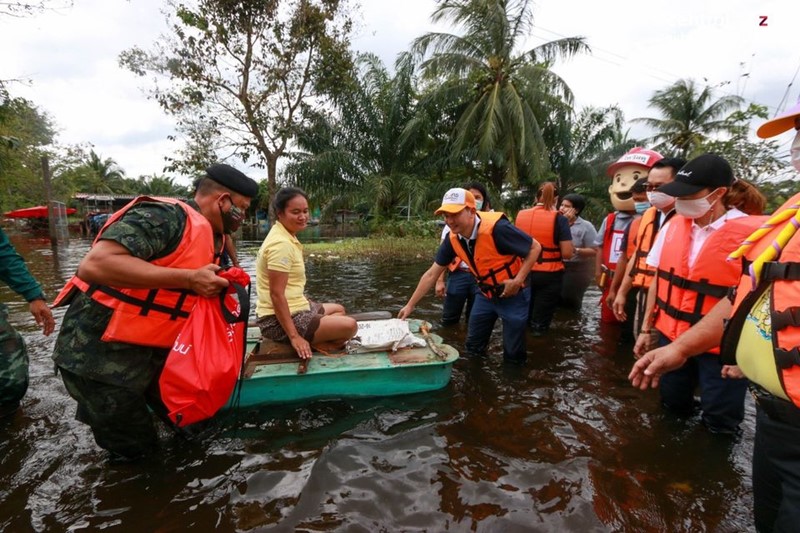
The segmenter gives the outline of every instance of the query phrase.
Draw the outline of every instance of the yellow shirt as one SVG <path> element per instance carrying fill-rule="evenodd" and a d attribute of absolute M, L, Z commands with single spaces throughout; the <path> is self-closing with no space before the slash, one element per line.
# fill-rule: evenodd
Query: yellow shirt
<path fill-rule="evenodd" d="M 256 285 L 258 297 L 256 311 L 257 316 L 261 317 L 275 314 L 269 288 L 268 270 L 288 273 L 288 278 L 285 294 L 291 314 L 310 309 L 310 305 L 304 294 L 306 280 L 304 260 L 301 243 L 283 227 L 281 223 L 276 221 L 258 251 L 256 262 Z"/>
<path fill-rule="evenodd" d="M 746 377 L 776 396 L 788 400 L 787 396 L 782 387 L 773 354 L 771 320 L 770 315 L 770 298 L 771 286 L 762 294 L 749 312 L 743 325 L 738 345 L 736 351 L 736 362 Z"/>

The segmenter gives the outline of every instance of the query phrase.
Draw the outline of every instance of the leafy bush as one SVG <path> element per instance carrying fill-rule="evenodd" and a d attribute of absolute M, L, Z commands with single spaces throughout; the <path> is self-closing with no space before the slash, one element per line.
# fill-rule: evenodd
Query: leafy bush
<path fill-rule="evenodd" d="M 370 229 L 370 235 L 374 237 L 388 236 L 393 237 L 404 237 L 437 238 L 441 236 L 442 229 L 442 225 L 435 220 L 404 219 L 384 220 L 371 224 Z"/>

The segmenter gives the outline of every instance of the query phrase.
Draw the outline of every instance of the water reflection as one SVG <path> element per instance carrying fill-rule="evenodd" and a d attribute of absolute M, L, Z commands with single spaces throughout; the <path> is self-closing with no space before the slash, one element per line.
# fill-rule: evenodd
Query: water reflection
<path fill-rule="evenodd" d="M 590 291 L 583 313 L 558 312 L 550 336 L 529 339 L 529 363 L 522 367 L 503 366 L 500 335 L 493 337 L 490 357 L 457 361 L 450 386 L 434 393 L 370 400 L 329 400 L 249 410 L 214 422 L 190 442 L 164 431 L 161 455 L 138 465 L 109 465 L 92 441 L 88 428 L 73 421 L 75 405 L 53 373 L 50 355 L 54 339 L 39 335 L 24 303 L 6 288 L 0 288 L 0 295 L 30 346 L 32 380 L 20 413 L 0 426 L 0 530 L 12 531 L 119 528 L 130 531 L 208 529 L 223 531 L 298 530 L 613 531 L 744 531 L 751 528 L 750 463 L 754 412 L 748 403 L 743 439 L 735 444 L 708 434 L 696 420 L 677 420 L 660 413 L 656 394 L 640 394 L 625 381 L 631 363 L 630 346 L 621 346 L 598 328 L 597 293 Z M 353 311 L 385 309 L 396 313 L 412 291 L 428 260 L 389 264 L 366 261 L 319 261 L 308 265 L 309 292 L 315 299 L 340 301 Z M 88 241 L 74 240 L 59 249 L 16 235 L 12 239 L 52 298 L 88 248 Z M 414 315 L 437 323 L 442 302 L 429 297 L 421 302 Z M 463 352 L 464 324 L 436 331 Z M 259 242 L 242 242 L 244 268 L 253 273 L 253 254 Z"/>

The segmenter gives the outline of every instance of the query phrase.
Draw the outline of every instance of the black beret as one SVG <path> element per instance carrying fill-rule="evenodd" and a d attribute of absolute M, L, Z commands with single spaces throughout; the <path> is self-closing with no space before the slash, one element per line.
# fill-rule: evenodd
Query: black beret
<path fill-rule="evenodd" d="M 210 166 L 206 169 L 206 173 L 209 178 L 235 192 L 250 198 L 255 198 L 258 193 L 258 183 L 240 171 L 226 164 L 217 163 Z"/>

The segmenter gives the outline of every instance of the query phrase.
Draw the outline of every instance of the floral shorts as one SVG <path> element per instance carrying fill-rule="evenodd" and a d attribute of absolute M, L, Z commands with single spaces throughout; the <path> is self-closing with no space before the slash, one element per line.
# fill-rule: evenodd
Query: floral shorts
<path fill-rule="evenodd" d="M 310 308 L 308 311 L 301 311 L 292 315 L 292 320 L 299 334 L 310 343 L 319 327 L 322 316 L 324 316 L 324 309 L 322 304 L 309 300 Z M 262 317 L 257 317 L 257 324 L 263 337 L 279 342 L 288 342 L 288 337 L 279 322 L 276 315 L 267 315 Z"/>

